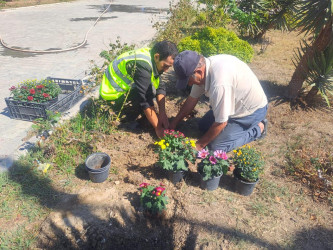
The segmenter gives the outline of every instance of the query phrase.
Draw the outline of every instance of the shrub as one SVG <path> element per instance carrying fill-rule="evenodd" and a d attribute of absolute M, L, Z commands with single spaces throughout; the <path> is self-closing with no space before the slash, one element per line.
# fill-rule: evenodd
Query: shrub
<path fill-rule="evenodd" d="M 253 49 L 248 42 L 245 41 L 238 38 L 236 34 L 223 28 L 217 28 L 207 27 L 202 29 L 190 36 L 184 38 L 179 42 L 178 47 L 179 51 L 189 50 L 193 50 L 207 57 L 218 54 L 228 54 L 233 55 L 245 62 L 250 62 L 252 58 L 254 53 Z"/>
<path fill-rule="evenodd" d="M 204 26 L 221 27 L 225 27 L 225 26 L 229 21 L 229 16 L 227 12 L 226 14 L 226 8 L 227 10 L 229 4 L 229 0 L 218 0 L 220 1 L 212 0 L 199 0 L 197 1 L 203 5 L 200 5 L 201 9 L 198 15 L 197 16 L 195 24 Z"/>
<path fill-rule="evenodd" d="M 153 24 L 153 26 L 157 31 L 158 35 L 157 36 L 156 41 L 168 40 L 173 42 L 178 43 L 180 39 L 184 36 L 188 29 L 191 29 L 198 13 L 192 0 L 181 0 L 177 1 L 173 0 L 169 4 L 168 17 L 169 15 L 168 21 L 158 21 Z"/>

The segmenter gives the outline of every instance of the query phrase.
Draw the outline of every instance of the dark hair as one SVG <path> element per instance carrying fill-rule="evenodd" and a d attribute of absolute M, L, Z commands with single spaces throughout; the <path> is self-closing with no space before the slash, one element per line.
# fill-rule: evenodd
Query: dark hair
<path fill-rule="evenodd" d="M 172 42 L 165 40 L 164 41 L 158 42 L 155 44 L 151 50 L 151 55 L 154 56 L 157 52 L 160 56 L 159 61 L 164 60 L 168 57 L 170 56 L 174 59 L 178 54 L 178 50 L 176 44 Z"/>

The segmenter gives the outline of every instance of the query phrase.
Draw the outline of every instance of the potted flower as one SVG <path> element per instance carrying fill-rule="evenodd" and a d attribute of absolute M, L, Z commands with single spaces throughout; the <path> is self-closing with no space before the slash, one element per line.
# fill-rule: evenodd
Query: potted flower
<path fill-rule="evenodd" d="M 161 215 L 164 210 L 166 210 L 167 201 L 168 197 L 165 195 L 166 191 L 163 184 L 161 182 L 160 186 L 153 186 L 147 183 L 141 183 L 139 187 L 139 190 L 141 194 L 140 197 L 140 202 L 142 207 L 146 214 L 152 215 L 153 216 L 157 216 Z"/>
<path fill-rule="evenodd" d="M 16 86 L 13 86 L 9 89 L 11 97 L 5 99 L 8 108 L 12 118 L 31 121 L 37 118 L 47 118 L 46 110 L 51 109 L 51 105 L 56 103 L 58 100 L 58 96 L 62 91 L 61 87 L 56 83 L 48 78 L 44 80 L 27 80 L 21 83 Z"/>
<path fill-rule="evenodd" d="M 202 159 L 200 163 L 199 161 L 198 167 L 198 171 L 202 177 L 202 182 L 201 186 L 209 190 L 214 190 L 218 187 L 220 179 L 222 175 L 227 173 L 229 164 L 227 155 L 224 151 L 218 150 L 217 150 L 213 152 L 206 149 L 202 149 L 202 150 L 198 152 L 198 158 Z"/>
<path fill-rule="evenodd" d="M 43 103 L 47 102 L 51 100 L 56 100 L 56 99 L 61 92 L 61 88 L 56 84 L 53 81 L 46 79 L 42 80 L 27 80 L 21 83 L 17 86 L 13 86 L 9 89 L 11 92 L 12 99 L 16 101 L 32 102 L 37 103 Z"/>
<path fill-rule="evenodd" d="M 264 163 L 263 158 L 260 153 L 254 148 L 248 145 L 245 145 L 240 148 L 236 150 L 233 150 L 234 155 L 233 158 L 233 162 L 235 167 L 234 171 L 234 175 L 236 184 L 235 186 L 238 193 L 245 195 L 250 195 L 253 191 L 254 187 L 259 180 L 259 176 L 263 171 Z"/>
<path fill-rule="evenodd" d="M 159 157 L 158 165 L 171 173 L 171 179 L 174 184 L 181 181 L 184 175 L 184 171 L 188 171 L 188 165 L 187 160 L 195 164 L 195 155 L 196 149 L 195 141 L 191 140 L 184 136 L 184 134 L 178 131 L 170 130 L 165 130 L 163 138 L 160 141 L 154 142 L 157 147 L 156 151 Z"/>

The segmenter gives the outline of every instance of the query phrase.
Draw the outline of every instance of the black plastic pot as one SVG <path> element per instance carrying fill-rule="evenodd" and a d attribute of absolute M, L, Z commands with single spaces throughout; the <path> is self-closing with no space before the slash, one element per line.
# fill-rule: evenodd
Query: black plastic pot
<path fill-rule="evenodd" d="M 169 177 L 172 183 L 175 184 L 176 184 L 182 181 L 185 175 L 185 171 L 176 171 L 178 172 L 169 171 Z"/>
<path fill-rule="evenodd" d="M 210 191 L 216 190 L 217 189 L 219 185 L 220 179 L 222 175 L 221 175 L 217 177 L 214 177 L 205 181 L 202 178 L 201 183 L 201 188 L 206 189 Z"/>
<path fill-rule="evenodd" d="M 255 186 L 259 180 L 259 179 L 255 182 L 247 182 L 243 180 L 242 180 L 236 175 L 234 175 L 235 183 L 235 191 L 240 194 L 246 196 L 247 196 L 251 195 L 253 191 Z"/>
<path fill-rule="evenodd" d="M 89 175 L 91 181 L 95 183 L 101 183 L 105 181 L 108 177 L 109 172 L 111 163 L 111 159 L 109 155 L 105 153 L 99 152 L 89 155 L 85 161 L 85 165 Z"/>

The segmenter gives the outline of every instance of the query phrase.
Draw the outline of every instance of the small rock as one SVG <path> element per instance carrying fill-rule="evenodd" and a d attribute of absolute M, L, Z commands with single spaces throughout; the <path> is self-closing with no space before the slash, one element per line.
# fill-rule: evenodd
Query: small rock
<path fill-rule="evenodd" d="M 118 185 L 120 184 L 120 181 L 115 181 L 115 184 Z"/>

